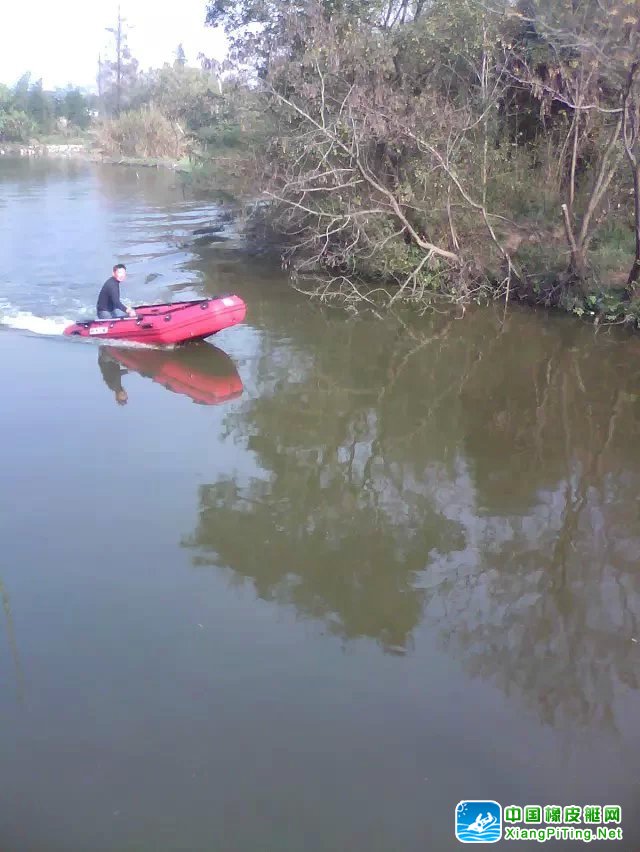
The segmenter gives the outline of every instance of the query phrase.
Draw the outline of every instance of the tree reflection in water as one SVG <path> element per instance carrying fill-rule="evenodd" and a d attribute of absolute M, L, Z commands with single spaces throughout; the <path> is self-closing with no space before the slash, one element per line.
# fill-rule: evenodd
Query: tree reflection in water
<path fill-rule="evenodd" d="M 286 347 L 278 343 L 278 317 L 268 317 L 274 338 L 267 338 L 255 370 L 256 393 L 226 419 L 227 433 L 252 451 L 264 473 L 245 484 L 229 479 L 201 486 L 198 527 L 183 543 L 194 550 L 196 564 L 227 566 L 236 577 L 250 579 L 260 598 L 294 606 L 302 616 L 321 619 L 342 638 L 374 638 L 386 652 L 407 653 L 421 621 L 436 627 L 445 647 L 472 673 L 497 684 L 507 693 L 517 692 L 550 724 L 614 726 L 613 699 L 621 687 L 638 688 L 636 663 L 640 582 L 637 555 L 640 551 L 640 467 L 638 462 L 640 351 L 638 340 L 595 334 L 586 327 L 513 310 L 505 319 L 484 311 L 460 321 L 438 315 L 417 331 L 399 319 L 396 325 L 329 319 L 320 311 L 313 323 L 287 329 Z"/>

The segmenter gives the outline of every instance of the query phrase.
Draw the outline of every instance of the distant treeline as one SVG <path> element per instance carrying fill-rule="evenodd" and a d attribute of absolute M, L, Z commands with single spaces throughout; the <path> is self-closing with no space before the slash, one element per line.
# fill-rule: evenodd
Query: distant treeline
<path fill-rule="evenodd" d="M 49 91 L 43 89 L 42 80 L 31 82 L 31 73 L 25 73 L 13 87 L 0 84 L 0 141 L 25 143 L 32 139 L 59 132 L 63 134 L 86 130 L 89 126 L 98 104 L 96 97 L 86 94 L 79 89 L 71 87 Z"/>

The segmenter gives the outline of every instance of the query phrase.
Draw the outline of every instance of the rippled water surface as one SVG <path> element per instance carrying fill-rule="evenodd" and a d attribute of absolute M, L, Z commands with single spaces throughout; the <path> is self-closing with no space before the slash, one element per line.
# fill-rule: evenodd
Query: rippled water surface
<path fill-rule="evenodd" d="M 72 160 L 17 160 L 0 158 L 0 256 L 4 259 L 0 273 L 0 307 L 5 323 L 24 324 L 41 332 L 49 327 L 28 318 L 65 318 L 93 314 L 98 288 L 109 275 L 115 261 L 126 263 L 130 276 L 122 288 L 122 295 L 132 301 L 171 299 L 176 292 L 187 298 L 202 280 L 201 270 L 190 268 L 193 231 L 207 225 L 224 210 L 210 201 L 191 198 L 175 173 L 146 168 L 99 166 Z M 225 242 L 235 239 L 227 228 Z"/>
<path fill-rule="evenodd" d="M 454 811 L 460 799 L 490 799 L 506 804 L 621 804 L 625 841 L 591 847 L 631 850 L 638 847 L 640 614 L 640 340 L 591 329 L 568 318 L 518 310 L 391 317 L 383 323 L 317 307 L 292 291 L 277 267 L 249 251 L 229 224 L 215 242 L 195 242 L 193 231 L 221 217 L 215 202 L 192 196 L 170 172 L 0 159 L 0 448 L 0 851 L 5 852 L 392 852 L 455 850 Z M 129 349 L 68 340 L 57 333 L 69 317 L 89 312 L 115 258 L 128 264 L 131 302 L 233 291 L 248 302 L 247 322 L 203 345 L 170 351 Z M 550 842 L 546 849 L 575 848 L 570 842 Z"/>

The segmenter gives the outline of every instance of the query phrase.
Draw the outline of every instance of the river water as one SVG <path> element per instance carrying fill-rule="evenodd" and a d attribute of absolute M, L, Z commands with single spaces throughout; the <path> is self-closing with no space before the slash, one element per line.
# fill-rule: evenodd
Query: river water
<path fill-rule="evenodd" d="M 542 312 L 477 310 L 461 314 L 395 315 L 384 322 L 317 307 L 292 290 L 278 267 L 249 251 L 230 225 L 215 243 L 194 243 L 193 232 L 221 214 L 213 201 L 193 196 L 171 172 L 76 163 L 0 160 L 0 597 L 0 851 L 14 852 L 441 852 L 460 848 L 454 837 L 454 806 L 465 798 L 512 804 L 622 805 L 623 843 L 592 843 L 592 848 L 638 847 L 640 617 L 640 339 Z M 246 323 L 190 350 L 117 349 L 64 338 L 59 333 L 69 319 L 92 313 L 98 288 L 117 259 L 130 269 L 122 294 L 134 303 L 236 291 L 249 305 Z M 571 841 L 555 841 L 547 849 L 576 848 Z"/>

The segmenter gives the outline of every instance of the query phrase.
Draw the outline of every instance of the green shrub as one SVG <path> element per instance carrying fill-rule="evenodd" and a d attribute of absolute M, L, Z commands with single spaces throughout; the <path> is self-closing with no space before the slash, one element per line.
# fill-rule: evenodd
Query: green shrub
<path fill-rule="evenodd" d="M 0 141 L 13 142 L 22 142 L 27 143 L 35 132 L 35 127 L 34 123 L 25 112 L 19 110 L 11 109 L 6 111 L 0 109 Z"/>
<path fill-rule="evenodd" d="M 591 245 L 590 260 L 593 266 L 595 278 L 604 286 L 615 286 L 624 283 L 633 262 L 635 244 L 633 229 L 627 221 L 617 220 L 612 218 L 606 222 L 598 232 Z"/>

